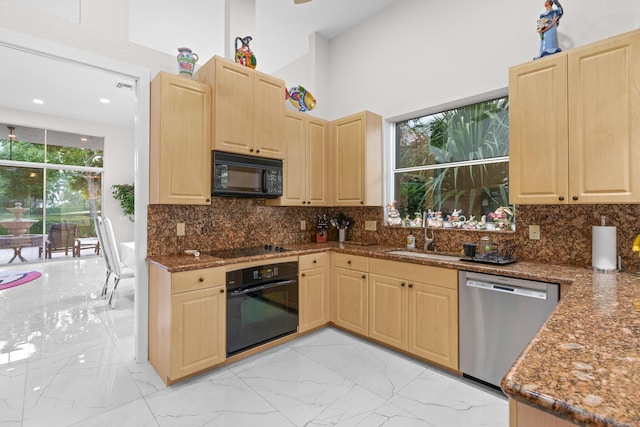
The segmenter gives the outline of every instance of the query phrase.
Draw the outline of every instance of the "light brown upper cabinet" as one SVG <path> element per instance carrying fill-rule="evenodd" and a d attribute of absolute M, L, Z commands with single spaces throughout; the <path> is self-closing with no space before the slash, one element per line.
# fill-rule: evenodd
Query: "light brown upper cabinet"
<path fill-rule="evenodd" d="M 197 73 L 198 80 L 209 85 L 213 90 L 213 138 L 212 149 L 241 154 L 279 159 L 283 158 L 285 86 L 284 81 L 217 56 L 215 56 L 202 66 Z"/>
<path fill-rule="evenodd" d="M 382 206 L 382 116 L 366 111 L 333 121 L 332 155 L 333 181 L 333 201 L 332 206 Z"/>
<path fill-rule="evenodd" d="M 510 148 L 510 202 L 514 204 L 636 203 L 640 201 L 640 175 L 634 165 L 640 158 L 640 41 L 640 31 L 634 31 L 572 50 L 560 53 L 511 68 L 509 72 Z"/>
<path fill-rule="evenodd" d="M 328 165 L 329 164 L 330 125 L 327 121 L 299 112 L 287 111 L 285 115 L 284 160 L 283 164 L 284 194 L 281 198 L 265 200 L 267 205 L 290 206 L 327 206 L 330 200 L 329 195 L 330 186 Z"/>
<path fill-rule="evenodd" d="M 150 124 L 150 150 L 149 203 L 154 204 L 206 205 L 211 203 L 211 90 L 208 85 L 183 77 L 161 72 L 151 81 Z"/>

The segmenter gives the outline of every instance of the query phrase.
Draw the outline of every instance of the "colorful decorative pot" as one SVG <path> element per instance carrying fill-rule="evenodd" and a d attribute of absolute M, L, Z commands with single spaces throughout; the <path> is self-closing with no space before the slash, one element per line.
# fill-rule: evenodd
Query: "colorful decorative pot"
<path fill-rule="evenodd" d="M 253 69 L 255 69 L 257 64 L 257 60 L 255 56 L 251 50 L 248 43 L 252 40 L 252 36 L 247 36 L 243 38 L 236 37 L 235 42 L 235 62 Z"/>
<path fill-rule="evenodd" d="M 199 58 L 197 54 L 193 53 L 191 49 L 184 47 L 178 49 L 179 53 L 177 57 L 179 72 L 181 74 L 191 76 L 193 73 L 195 65 Z"/>

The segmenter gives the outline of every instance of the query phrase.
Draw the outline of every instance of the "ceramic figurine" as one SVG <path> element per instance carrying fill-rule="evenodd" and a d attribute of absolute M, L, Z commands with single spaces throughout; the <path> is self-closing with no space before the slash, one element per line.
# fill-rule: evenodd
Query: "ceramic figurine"
<path fill-rule="evenodd" d="M 252 39 L 251 35 L 243 38 L 236 37 L 235 42 L 235 62 L 253 69 L 255 69 L 257 64 L 257 60 L 255 56 L 248 45 Z"/>
<path fill-rule="evenodd" d="M 561 50 L 558 45 L 557 34 L 557 29 L 560 20 L 563 15 L 563 9 L 558 0 L 545 0 L 545 12 L 542 13 L 537 23 L 537 31 L 540 37 L 540 50 L 538 56 L 533 59 L 538 59 L 544 56 L 560 52 Z M 555 3 L 556 8 L 553 7 Z"/>
<path fill-rule="evenodd" d="M 388 225 L 393 226 L 398 226 L 402 224 L 402 220 L 400 216 L 400 214 L 397 210 L 395 206 L 397 202 L 397 201 L 393 200 L 389 205 L 386 206 L 389 208 L 387 221 Z"/>
<path fill-rule="evenodd" d="M 421 227 L 423 222 L 421 213 L 419 212 L 415 212 L 414 225 L 417 227 Z"/>
<path fill-rule="evenodd" d="M 195 64 L 199 58 L 197 54 L 193 53 L 191 49 L 184 47 L 180 47 L 182 48 L 178 48 L 179 53 L 177 57 L 179 72 L 181 75 L 192 76 L 195 66 Z"/>
<path fill-rule="evenodd" d="M 307 91 L 303 86 L 299 85 L 288 90 L 288 92 L 285 88 L 285 99 L 289 100 L 293 106 L 300 111 L 303 112 L 309 111 L 314 109 L 316 105 L 316 101 L 312 94 Z"/>
<path fill-rule="evenodd" d="M 489 213 L 488 217 L 493 221 L 496 230 L 507 231 L 511 230 L 510 219 L 513 215 L 513 211 L 507 207 L 499 206 L 493 213 Z"/>

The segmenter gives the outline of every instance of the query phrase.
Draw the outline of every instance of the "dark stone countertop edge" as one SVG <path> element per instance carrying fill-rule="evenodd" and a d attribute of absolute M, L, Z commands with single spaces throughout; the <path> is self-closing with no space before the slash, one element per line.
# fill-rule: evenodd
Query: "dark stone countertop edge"
<path fill-rule="evenodd" d="M 519 262 L 507 265 L 494 265 L 463 261 L 416 258 L 400 255 L 388 254 L 392 250 L 406 250 L 406 248 L 397 247 L 330 242 L 321 244 L 304 244 L 292 246 L 290 251 L 249 257 L 244 257 L 228 260 L 202 255 L 198 259 L 188 255 L 167 255 L 150 257 L 147 261 L 172 273 L 205 268 L 210 268 L 254 261 L 275 259 L 329 251 L 381 259 L 450 268 L 458 270 L 471 271 L 560 284 L 575 284 L 591 277 L 590 269 L 572 266 L 530 262 Z M 569 421 L 596 425 L 623 426 L 613 420 L 604 418 L 580 408 L 549 396 L 526 389 L 526 385 L 511 381 L 511 375 L 517 371 L 518 367 L 530 349 L 530 342 L 501 383 L 501 387 L 506 395 L 516 400 Z M 537 334 L 532 341 L 539 339 Z"/>

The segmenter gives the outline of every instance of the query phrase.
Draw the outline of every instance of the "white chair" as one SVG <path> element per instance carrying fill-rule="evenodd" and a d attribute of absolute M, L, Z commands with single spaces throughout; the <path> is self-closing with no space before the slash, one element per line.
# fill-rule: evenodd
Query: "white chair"
<path fill-rule="evenodd" d="M 113 270 L 111 266 L 110 259 L 110 255 L 106 248 L 106 244 L 104 234 L 104 222 L 102 217 L 96 215 L 95 224 L 96 231 L 100 246 L 103 248 L 103 255 L 105 260 L 106 268 L 106 276 L 104 284 L 101 293 L 101 297 L 105 297 L 108 291 L 108 284 L 110 276 Z"/>
<path fill-rule="evenodd" d="M 121 261 L 111 223 L 108 218 L 102 218 L 103 222 L 103 228 L 102 232 L 105 245 L 105 252 L 109 253 L 108 258 L 112 271 L 111 271 L 115 278 L 114 286 L 109 299 L 109 305 L 113 308 L 115 304 L 117 288 L 120 280 L 135 277 L 134 270 L 128 267 Z"/>

